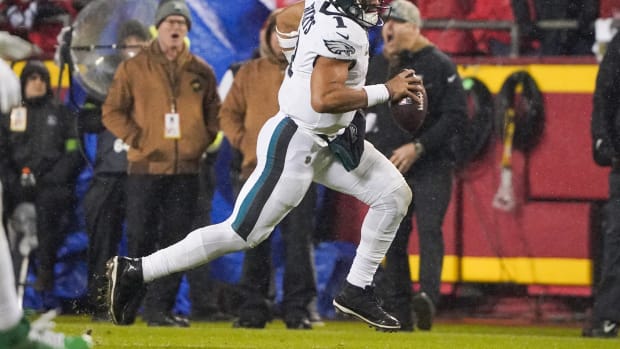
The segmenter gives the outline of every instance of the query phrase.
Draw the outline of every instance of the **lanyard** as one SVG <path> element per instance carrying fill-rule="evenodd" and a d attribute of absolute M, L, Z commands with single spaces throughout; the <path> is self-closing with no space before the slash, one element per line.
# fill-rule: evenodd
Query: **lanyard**
<path fill-rule="evenodd" d="M 181 72 L 177 72 L 177 66 L 176 62 L 168 62 L 163 66 L 166 79 L 168 83 L 168 88 L 172 99 L 171 102 L 171 112 L 176 114 L 176 101 L 180 94 L 180 88 L 179 83 Z"/>

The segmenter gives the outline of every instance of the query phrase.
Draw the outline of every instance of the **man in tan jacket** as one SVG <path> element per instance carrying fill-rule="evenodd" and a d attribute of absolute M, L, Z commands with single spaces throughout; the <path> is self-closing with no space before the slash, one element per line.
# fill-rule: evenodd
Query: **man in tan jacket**
<path fill-rule="evenodd" d="M 141 256 L 177 242 L 190 232 L 198 193 L 198 176 L 200 157 L 218 132 L 217 114 L 220 105 L 214 73 L 209 65 L 189 52 L 184 40 L 191 26 L 190 11 L 183 0 L 161 1 L 155 19 L 158 35 L 151 45 L 133 58 L 123 62 L 118 68 L 103 108 L 103 122 L 107 129 L 131 147 L 128 152 L 127 219 L 128 255 Z M 149 326 L 189 326 L 187 321 L 174 316 L 170 312 L 174 305 L 181 275 L 172 275 L 152 285 L 146 297 L 143 317 Z M 134 304 L 134 315 L 140 304 Z"/>

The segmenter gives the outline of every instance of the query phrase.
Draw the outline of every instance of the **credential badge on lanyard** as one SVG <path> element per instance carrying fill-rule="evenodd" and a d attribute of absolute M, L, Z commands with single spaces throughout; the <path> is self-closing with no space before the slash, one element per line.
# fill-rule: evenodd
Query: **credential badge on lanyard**
<path fill-rule="evenodd" d="M 175 111 L 174 104 L 170 113 L 165 113 L 165 131 L 164 138 L 169 139 L 180 139 L 181 137 L 180 119 L 180 115 Z"/>
<path fill-rule="evenodd" d="M 25 132 L 27 127 L 27 111 L 25 107 L 21 106 L 22 107 L 16 107 L 11 110 L 10 119 L 10 130 L 13 132 Z"/>

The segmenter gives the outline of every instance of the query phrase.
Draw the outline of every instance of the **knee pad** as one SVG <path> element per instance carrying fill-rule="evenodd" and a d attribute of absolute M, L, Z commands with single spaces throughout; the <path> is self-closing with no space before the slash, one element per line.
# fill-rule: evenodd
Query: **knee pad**
<path fill-rule="evenodd" d="M 394 201 L 395 206 L 398 213 L 404 216 L 406 213 L 413 197 L 413 194 L 411 189 L 404 180 L 402 184 L 391 193 L 389 195 Z"/>

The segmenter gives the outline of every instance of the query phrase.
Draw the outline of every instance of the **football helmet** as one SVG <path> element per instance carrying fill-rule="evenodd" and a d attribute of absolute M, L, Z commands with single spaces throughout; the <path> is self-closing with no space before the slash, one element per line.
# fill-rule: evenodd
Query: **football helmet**
<path fill-rule="evenodd" d="M 372 4 L 373 0 L 329 0 L 332 4 L 346 15 L 365 27 L 379 26 L 383 25 L 383 18 L 387 18 L 389 15 L 390 7 L 384 4 L 384 0 L 379 0 L 376 4 Z"/>

